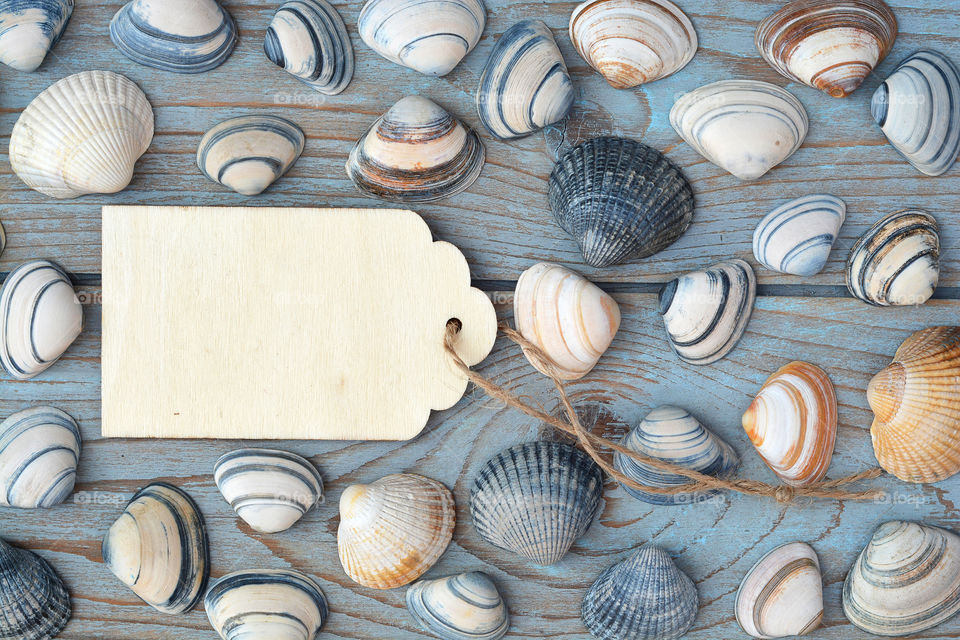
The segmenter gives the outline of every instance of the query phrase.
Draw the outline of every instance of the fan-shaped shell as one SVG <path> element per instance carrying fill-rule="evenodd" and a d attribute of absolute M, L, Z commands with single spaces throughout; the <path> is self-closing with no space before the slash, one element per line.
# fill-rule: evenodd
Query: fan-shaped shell
<path fill-rule="evenodd" d="M 753 180 L 760 177 L 792 155 L 802 144 L 808 130 L 808 118 L 803 106 L 792 94 L 772 84 L 753 80 L 725 80 L 703 86 L 680 97 L 670 111 L 670 122 L 678 134 L 703 157 L 742 180 Z"/>
<path fill-rule="evenodd" d="M 509 617 L 507 609 L 493 581 L 484 573 L 475 571 L 432 580 L 423 580 L 410 587 L 406 594 L 407 608 L 420 626 L 425 630 L 444 640 L 497 640 L 505 635 L 509 626 Z"/>
<path fill-rule="evenodd" d="M 807 543 L 793 542 L 778 547 L 765 554 L 750 570 L 744 578 L 737 593 L 735 608 L 737 621 L 745 632 L 753 638 L 768 639 L 804 635 L 820 626 L 823 614 L 822 580 L 818 558 L 814 550 Z"/>
<path fill-rule="evenodd" d="M 76 469 L 81 447 L 81 436 L 78 425 L 72 417 L 55 407 L 39 406 L 16 412 L 0 424 L 0 506 L 10 506 L 23 508 L 46 508 L 62 503 L 73 490 L 76 474 Z"/>
<path fill-rule="evenodd" d="M 30 551 L 14 547 L 0 539 L 0 638 L 7 640 L 51 640 L 67 625 L 72 613 L 70 597 L 62 581 L 47 561 Z"/>
<path fill-rule="evenodd" d="M 474 525 L 480 536 L 491 544 L 514 552 L 540 565 L 554 564 L 564 557 L 576 540 L 586 532 L 601 507 L 603 477 L 600 469 L 589 456 L 573 447 L 561 443 L 538 441 L 510 447 L 493 457 L 481 469 L 471 490 L 470 507 Z"/>
<path fill-rule="evenodd" d="M 0 0 L 0 62 L 20 71 L 31 72 L 37 69 L 62 35 L 71 16 L 74 6 L 74 0 Z"/>
<path fill-rule="evenodd" d="M 792 200 L 771 211 L 757 226 L 753 235 L 753 252 L 757 261 L 773 271 L 803 276 L 809 276 L 819 273 L 825 265 L 845 218 L 846 204 L 838 197 L 825 194 L 814 194 Z"/>
<path fill-rule="evenodd" d="M 670 246 L 686 231 L 692 221 L 694 210 L 693 190 L 680 169 L 657 150 L 632 140 L 621 138 L 594 138 L 581 143 L 564 154 L 554 167 L 549 180 L 550 205 L 556 222 L 576 240 L 586 262 L 593 267 L 604 267 L 650 256 Z"/>
<path fill-rule="evenodd" d="M 443 484 L 429 478 L 412 474 L 396 474 L 386 476 L 369 485 L 352 485 L 343 492 L 340 501 L 340 523 L 337 534 L 338 550 L 341 563 L 348 576 L 359 584 L 378 589 L 389 589 L 405 585 L 417 579 L 433 566 L 446 549 L 451 540 L 455 523 L 455 507 L 452 494 Z"/>

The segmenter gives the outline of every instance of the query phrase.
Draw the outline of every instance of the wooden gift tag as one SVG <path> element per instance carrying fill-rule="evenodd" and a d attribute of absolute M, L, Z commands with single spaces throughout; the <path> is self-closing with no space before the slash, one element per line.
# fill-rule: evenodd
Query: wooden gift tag
<path fill-rule="evenodd" d="M 490 353 L 497 333 L 493 304 L 484 293 L 471 287 L 468 264 L 456 246 L 434 241 L 425 222 L 412 211 L 359 209 L 165 207 L 108 206 L 103 208 L 102 432 L 107 437 L 353 439 L 402 440 L 419 434 L 431 411 L 449 408 L 461 398 L 468 382 L 452 365 L 442 346 L 447 322 L 454 317 L 463 323 L 456 350 L 468 364 L 477 364 Z"/>

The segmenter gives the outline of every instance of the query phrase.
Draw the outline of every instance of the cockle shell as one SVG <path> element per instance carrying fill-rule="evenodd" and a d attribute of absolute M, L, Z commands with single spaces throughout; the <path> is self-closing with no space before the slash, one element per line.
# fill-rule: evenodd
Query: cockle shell
<path fill-rule="evenodd" d="M 678 134 L 703 157 L 742 180 L 757 179 L 788 158 L 801 146 L 808 131 L 808 117 L 800 101 L 787 91 L 769 83 L 752 80 L 725 80 L 706 85 L 683 95 L 676 101 L 670 112 L 670 122 Z"/>
<path fill-rule="evenodd" d="M 396 474 L 386 476 L 369 485 L 352 485 L 343 492 L 340 501 L 340 523 L 337 534 L 338 552 L 343 569 L 351 579 L 362 585 L 377 589 L 389 589 L 405 585 L 417 579 L 433 566 L 450 544 L 455 524 L 455 507 L 452 493 L 440 482 L 415 474 Z"/>
<path fill-rule="evenodd" d="M 742 417 L 742 426 L 764 462 L 787 484 L 793 486 L 804 486 L 821 480 L 827 472 L 833 453 L 837 428 L 837 401 L 833 385 L 828 375 L 819 367 L 805 362 L 795 361 L 783 366 L 767 379 Z"/>
<path fill-rule="evenodd" d="M 0 637 L 4 640 L 51 640 L 67 625 L 72 613 L 70 597 L 61 579 L 46 560 L 30 551 L 14 547 L 0 539 Z"/>
<path fill-rule="evenodd" d="M 755 40 L 757 48 L 765 60 L 783 76 L 818 89 L 833 97 L 842 98 L 855 90 L 892 48 L 897 32 L 897 22 L 892 11 L 882 0 L 795 0 L 761 21 L 756 31 Z"/>
<path fill-rule="evenodd" d="M 16 412 L 0 423 L 0 506 L 10 506 L 23 508 L 47 508 L 62 503 L 73 490 L 81 445 L 81 435 L 78 425 L 70 415 L 54 407 L 40 406 Z"/>
<path fill-rule="evenodd" d="M 610 567 L 601 574 L 585 594 L 581 609 L 582 620 L 592 635 L 602 640 L 674 640 L 686 634 L 696 619 L 699 603 L 696 588 L 692 580 L 678 568 L 667 552 L 655 546 L 645 545 L 624 561 Z"/>
<path fill-rule="evenodd" d="M 846 264 L 846 285 L 852 295 L 868 303 L 879 306 L 924 304 L 932 295 L 939 281 L 939 229 L 935 219 L 930 214 L 920 210 L 904 210 L 886 216 L 878 221 L 861 236 L 852 248 Z"/>
<path fill-rule="evenodd" d="M 612 87 L 620 89 L 630 88 L 668 76 L 681 69 L 694 58 L 698 45 L 697 35 L 691 21 L 678 7 L 668 0 L 587 0 L 574 9 L 569 22 L 569 36 L 580 56 L 604 77 Z"/>
<path fill-rule="evenodd" d="M 418 96 L 409 96 L 400 100 L 368 129 L 352 150 L 346 165 L 348 175 L 360 191 L 372 196 L 398 202 L 428 202 L 452 196 L 468 188 L 477 178 L 482 170 L 485 154 L 483 145 L 476 133 L 451 116 L 446 110 L 429 100 Z"/>
<path fill-rule="evenodd" d="M 203 596 L 209 574 L 209 555 L 205 523 L 194 501 L 181 489 L 163 482 L 154 482 L 138 491 L 127 505 L 122 515 L 111 526 L 103 539 L 102 556 L 110 571 L 144 601 L 162 613 L 179 614 L 190 610 Z"/>
<path fill-rule="evenodd" d="M 565 63 L 550 29 L 540 20 L 523 20 L 509 29 L 498 39 L 482 72 L 476 98 L 477 110 L 482 123 L 498 139 L 511 139 L 527 135 L 565 118 L 573 105 L 574 91 Z"/>
<path fill-rule="evenodd" d="M 604 267 L 650 256 L 672 245 L 689 228 L 694 212 L 693 190 L 680 169 L 657 150 L 629 139 L 606 137 L 587 140 L 565 153 L 555 165 L 549 179 L 549 198 L 554 217 L 558 224 L 577 241 L 585 261 L 593 267 Z"/>
<path fill-rule="evenodd" d="M 484 573 L 475 571 L 432 580 L 423 580 L 410 587 L 406 594 L 407 608 L 420 626 L 443 640 L 497 640 L 505 635 L 509 626 L 509 617 L 507 609 L 493 581 Z"/>
<path fill-rule="evenodd" d="M 745 632 L 754 638 L 767 639 L 804 635 L 820 626 L 823 614 L 822 580 L 818 558 L 814 550 L 807 544 L 800 542 L 793 542 L 778 547 L 765 554 L 750 570 L 744 578 L 737 593 L 735 608 L 737 621 Z"/>
<path fill-rule="evenodd" d="M 888 521 L 879 526 L 847 575 L 843 589 L 843 611 L 849 621 L 869 633 L 886 636 L 911 636 L 950 619 L 960 610 L 960 537 L 948 530 L 921 523 L 897 521 Z"/>
<path fill-rule="evenodd" d="M 37 69 L 63 34 L 74 8 L 74 0 L 0 0 L 0 62 L 20 71 L 31 72 Z"/>
<path fill-rule="evenodd" d="M 514 552 L 540 565 L 554 564 L 564 557 L 576 540 L 585 533 L 601 509 L 603 476 L 601 470 L 589 456 L 571 446 L 555 442 L 536 441 L 508 448 L 490 459 L 481 469 L 471 490 L 470 507 L 474 525 L 480 536 L 491 544 Z"/>
<path fill-rule="evenodd" d="M 825 194 L 814 194 L 789 201 L 770 212 L 757 226 L 753 235 L 753 252 L 757 261 L 773 271 L 803 276 L 810 276 L 819 273 L 827 262 L 830 252 L 845 219 L 846 205 L 839 197 Z"/>

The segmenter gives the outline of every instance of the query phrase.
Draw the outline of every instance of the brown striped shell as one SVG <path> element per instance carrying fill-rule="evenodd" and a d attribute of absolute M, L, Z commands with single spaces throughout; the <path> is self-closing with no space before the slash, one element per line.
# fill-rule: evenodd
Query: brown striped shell
<path fill-rule="evenodd" d="M 737 593 L 735 607 L 736 618 L 742 629 L 751 637 L 765 639 L 777 638 L 806 634 L 820 626 L 823 614 L 822 580 L 818 558 L 814 550 L 807 543 L 793 542 L 775 548 L 762 557 L 750 570 L 744 578 Z"/>

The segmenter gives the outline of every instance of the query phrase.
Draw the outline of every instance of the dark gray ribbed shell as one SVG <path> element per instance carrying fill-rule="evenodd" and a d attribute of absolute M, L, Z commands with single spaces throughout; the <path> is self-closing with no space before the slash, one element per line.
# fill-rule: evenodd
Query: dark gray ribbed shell
<path fill-rule="evenodd" d="M 13 547 L 0 539 L 0 640 L 48 640 L 53 638 L 65 627 L 71 616 L 72 611 L 70 597 L 62 581 L 47 561 L 30 551 Z"/>

